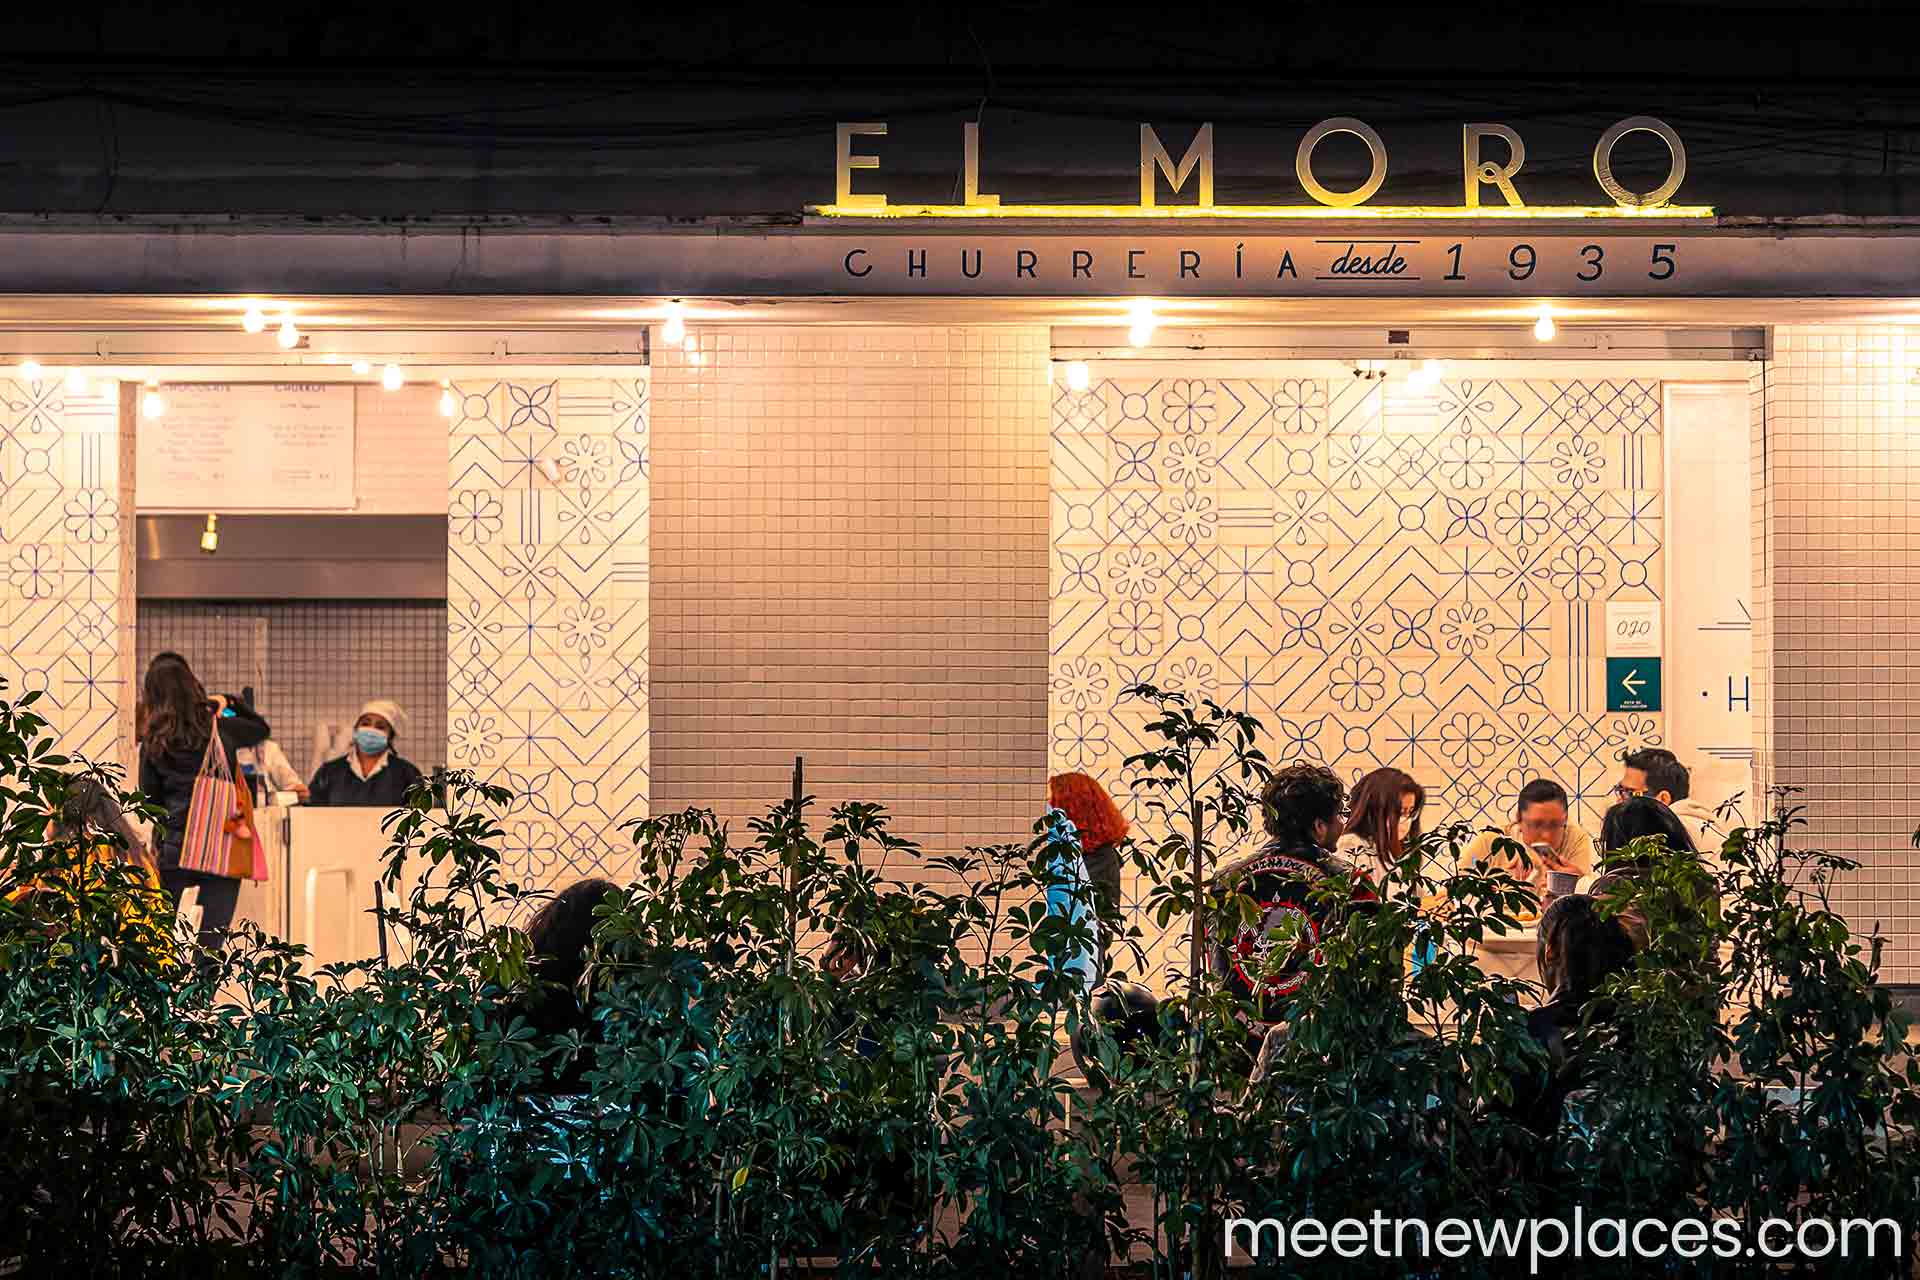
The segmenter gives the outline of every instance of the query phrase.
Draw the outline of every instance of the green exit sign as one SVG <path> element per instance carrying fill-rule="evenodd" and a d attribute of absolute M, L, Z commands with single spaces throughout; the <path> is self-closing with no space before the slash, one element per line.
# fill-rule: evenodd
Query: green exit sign
<path fill-rule="evenodd" d="M 1662 703 L 1661 659 L 1657 657 L 1607 657 L 1606 662 L 1606 707 L 1607 711 L 1660 711 Z"/>

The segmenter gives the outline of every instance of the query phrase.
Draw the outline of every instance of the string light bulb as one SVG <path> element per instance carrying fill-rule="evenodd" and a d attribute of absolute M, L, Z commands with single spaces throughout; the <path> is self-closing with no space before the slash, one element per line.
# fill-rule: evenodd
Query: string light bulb
<path fill-rule="evenodd" d="M 263 332 L 267 323 L 267 318 L 263 309 L 258 304 L 248 305 L 243 315 L 241 323 L 244 331 L 250 334 L 257 334 Z"/>
<path fill-rule="evenodd" d="M 352 362 L 351 367 L 354 374 L 364 376 L 370 373 L 371 369 L 371 365 L 369 361 L 365 359 L 357 359 Z"/>
<path fill-rule="evenodd" d="M 667 304 L 666 317 L 662 329 L 662 338 L 667 344 L 677 345 L 681 343 L 685 335 L 684 307 L 679 301 L 672 301 Z"/>
<path fill-rule="evenodd" d="M 442 416 L 450 418 L 454 416 L 458 406 L 457 400 L 453 391 L 449 388 L 443 391 L 439 401 L 439 408 Z"/>
<path fill-rule="evenodd" d="M 276 337 L 279 346 L 284 349 L 291 349 L 298 345 L 299 339 L 299 332 L 291 316 L 283 316 L 282 322 L 277 331 Z"/>
<path fill-rule="evenodd" d="M 66 375 L 64 382 L 66 392 L 71 395 L 82 395 L 86 393 L 88 386 L 88 380 L 84 371 L 79 369 L 72 369 Z"/>
<path fill-rule="evenodd" d="M 1086 392 L 1090 384 L 1090 372 L 1087 365 L 1080 361 L 1073 361 L 1066 364 L 1065 369 L 1066 386 L 1076 393 Z"/>
<path fill-rule="evenodd" d="M 21 362 L 18 368 L 23 377 L 32 383 L 40 380 L 43 370 L 41 365 L 35 360 L 30 358 Z"/>
<path fill-rule="evenodd" d="M 1553 340 L 1557 331 L 1556 325 L 1550 308 L 1543 306 L 1533 328 L 1533 334 L 1537 340 L 1544 342 Z"/>
<path fill-rule="evenodd" d="M 1129 340 L 1131 345 L 1137 348 L 1145 347 L 1151 343 L 1157 324 L 1157 320 L 1150 301 L 1145 299 L 1136 299 L 1131 304 L 1129 310 L 1131 322 L 1129 332 Z"/>
<path fill-rule="evenodd" d="M 384 367 L 381 380 L 383 388 L 389 391 L 399 390 L 404 382 L 403 370 L 396 364 L 389 363 Z"/>
<path fill-rule="evenodd" d="M 163 416 L 166 410 L 166 403 L 161 393 L 157 390 L 149 388 L 143 394 L 141 405 L 141 412 L 143 417 L 149 419 L 157 419 Z"/>

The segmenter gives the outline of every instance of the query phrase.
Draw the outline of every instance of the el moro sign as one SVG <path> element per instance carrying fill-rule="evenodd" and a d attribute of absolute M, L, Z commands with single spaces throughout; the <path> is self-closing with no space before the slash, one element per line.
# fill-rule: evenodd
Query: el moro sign
<path fill-rule="evenodd" d="M 981 133 L 975 122 L 962 127 L 963 200 L 958 204 L 892 204 L 881 190 L 855 190 L 855 173 L 881 170 L 881 156 L 855 149 L 887 134 L 886 122 L 847 122 L 836 126 L 835 201 L 808 210 L 822 217 L 1090 219 L 1095 218 L 1454 218 L 1469 217 L 1598 218 L 1700 218 L 1712 216 L 1712 208 L 1672 204 L 1686 175 L 1686 150 L 1677 132 L 1652 116 L 1630 116 L 1600 133 L 1591 152 L 1592 170 L 1603 204 L 1576 206 L 1529 206 L 1522 195 L 1526 148 L 1521 135 L 1503 123 L 1466 123 L 1461 126 L 1462 204 L 1454 207 L 1369 205 L 1387 178 L 1389 155 L 1384 139 L 1365 122 L 1348 116 L 1325 119 L 1303 133 L 1295 152 L 1295 181 L 1311 203 L 1256 205 L 1215 204 L 1214 126 L 1202 123 L 1177 160 L 1151 124 L 1140 123 L 1138 203 L 1127 205 L 1025 205 L 1004 203 L 1000 195 L 981 190 Z M 1669 162 L 1664 180 L 1646 191 L 1630 190 L 1614 176 L 1613 153 L 1620 140 L 1636 132 L 1652 135 L 1665 144 Z M 1359 185 L 1341 191 L 1330 188 L 1315 174 L 1314 156 L 1321 142 L 1335 135 L 1350 135 L 1366 146 L 1369 174 Z M 1161 204 L 1162 184 L 1171 195 L 1192 191 L 1191 202 Z M 1489 190 L 1500 199 L 1498 204 L 1481 203 Z"/>

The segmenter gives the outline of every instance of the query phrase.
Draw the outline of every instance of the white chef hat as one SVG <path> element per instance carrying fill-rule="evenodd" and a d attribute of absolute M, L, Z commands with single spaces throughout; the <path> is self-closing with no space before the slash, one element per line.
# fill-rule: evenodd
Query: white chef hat
<path fill-rule="evenodd" d="M 360 716 L 375 715 L 387 721 L 397 735 L 404 730 L 407 718 L 402 709 L 394 701 L 383 699 L 375 699 L 367 702 L 361 709 Z"/>

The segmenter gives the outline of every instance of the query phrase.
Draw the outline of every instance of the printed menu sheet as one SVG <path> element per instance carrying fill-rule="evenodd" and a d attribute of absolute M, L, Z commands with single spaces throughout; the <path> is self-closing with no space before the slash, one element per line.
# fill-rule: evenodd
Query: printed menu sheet
<path fill-rule="evenodd" d="M 352 509 L 354 505 L 354 388 L 348 384 L 191 384 L 164 385 L 165 413 L 157 418 L 140 417 L 137 428 L 136 503 L 144 511 L 213 511 Z"/>

